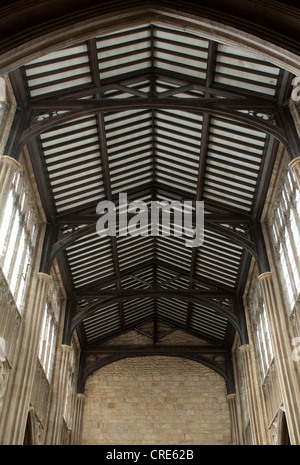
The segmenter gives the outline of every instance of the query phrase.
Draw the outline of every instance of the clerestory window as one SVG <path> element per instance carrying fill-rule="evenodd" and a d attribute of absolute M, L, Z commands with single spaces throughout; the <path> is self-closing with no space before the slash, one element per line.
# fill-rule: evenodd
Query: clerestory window
<path fill-rule="evenodd" d="M 0 246 L 0 265 L 18 309 L 22 312 L 26 285 L 30 272 L 31 259 L 35 248 L 37 237 L 36 221 L 29 197 L 26 191 L 25 184 L 19 171 L 14 177 L 7 199 L 3 212 L 2 219 L 0 226 L 0 235 L 1 239 Z"/>
<path fill-rule="evenodd" d="M 5 79 L 2 77 L 0 77 L 0 136 L 1 136 L 3 128 L 4 127 L 8 109 L 9 105 L 7 101 L 7 95 Z"/>
<path fill-rule="evenodd" d="M 249 301 L 253 324 L 255 343 L 259 357 L 260 368 L 262 380 L 264 380 L 272 364 L 274 357 L 272 342 L 270 332 L 270 328 L 259 281 L 256 279 L 252 289 L 251 297 Z"/>
<path fill-rule="evenodd" d="M 296 302 L 299 298 L 300 288 L 300 201 L 300 194 L 294 177 L 292 172 L 288 170 L 286 180 L 283 186 L 275 213 L 272 231 L 273 235 L 273 239 L 281 267 L 282 280 L 291 312 L 293 311 Z"/>
<path fill-rule="evenodd" d="M 39 359 L 48 380 L 50 381 L 54 362 L 54 356 L 56 345 L 59 320 L 63 300 L 60 291 L 59 283 L 53 278 L 49 289 L 46 303 L 39 350 Z"/>

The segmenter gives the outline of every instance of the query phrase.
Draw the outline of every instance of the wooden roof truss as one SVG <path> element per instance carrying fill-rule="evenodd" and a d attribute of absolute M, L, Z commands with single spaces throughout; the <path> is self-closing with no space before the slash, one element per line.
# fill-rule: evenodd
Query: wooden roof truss
<path fill-rule="evenodd" d="M 48 273 L 54 259 L 59 260 L 69 299 L 64 339 L 68 343 L 74 330 L 78 330 L 84 354 L 108 353 L 107 363 L 125 356 L 160 353 L 171 355 L 182 354 L 212 366 L 229 379 L 228 356 L 236 330 L 243 343 L 248 342 L 241 299 L 251 258 L 256 258 L 261 273 L 269 269 L 259 222 L 279 144 L 284 144 L 292 158 L 299 149 L 299 140 L 290 121 L 288 102 L 293 76 L 278 67 L 232 47 L 185 32 L 152 24 L 92 39 L 49 54 L 10 73 L 18 104 L 14 127 L 6 152 L 17 158 L 26 143 L 29 150 L 48 224 L 41 270 Z M 186 248 L 184 236 L 118 236 L 99 238 L 96 232 L 96 205 L 102 200 L 112 200 L 117 206 L 119 193 L 126 193 L 129 201 L 142 200 L 149 205 L 152 200 L 205 201 L 205 240 L 200 248 Z M 149 347 L 106 348 L 106 340 L 132 329 L 141 331 L 146 323 L 153 323 Z M 159 329 L 162 324 L 171 330 L 180 329 L 196 336 L 208 344 L 197 347 L 165 347 Z M 105 363 L 102 358 L 91 366 L 83 364 L 81 382 L 92 371 Z M 216 353 L 221 354 L 221 365 L 216 362 Z"/>

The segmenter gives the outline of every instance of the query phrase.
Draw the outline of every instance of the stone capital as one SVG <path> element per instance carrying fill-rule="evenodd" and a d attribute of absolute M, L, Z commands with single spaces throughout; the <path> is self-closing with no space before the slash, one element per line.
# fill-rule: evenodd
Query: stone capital
<path fill-rule="evenodd" d="M 38 278 L 41 280 L 46 282 L 46 283 L 51 281 L 51 276 L 49 274 L 41 272 L 38 272 Z"/>
<path fill-rule="evenodd" d="M 263 282 L 263 281 L 272 279 L 272 272 L 268 271 L 263 273 L 258 276 L 258 280 L 261 282 Z"/>
<path fill-rule="evenodd" d="M 21 166 L 19 162 L 14 158 L 7 155 L 1 155 L 0 158 L 0 166 L 3 165 L 8 165 L 15 168 L 17 171 L 17 169 L 21 169 Z"/>
<path fill-rule="evenodd" d="M 62 350 L 67 352 L 71 352 L 72 350 L 71 346 L 70 346 L 66 344 L 62 344 L 61 347 Z"/>
<path fill-rule="evenodd" d="M 289 167 L 294 171 L 296 169 L 300 169 L 300 156 L 295 158 L 289 163 Z"/>
<path fill-rule="evenodd" d="M 250 344 L 243 344 L 245 345 L 241 345 L 239 348 L 239 352 L 240 351 L 244 353 L 245 352 L 249 352 L 250 350 Z"/>

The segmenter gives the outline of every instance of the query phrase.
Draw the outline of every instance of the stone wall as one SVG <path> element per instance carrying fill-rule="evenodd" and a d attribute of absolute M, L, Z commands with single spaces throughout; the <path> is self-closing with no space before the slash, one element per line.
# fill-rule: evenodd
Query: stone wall
<path fill-rule="evenodd" d="M 83 415 L 83 424 L 82 443 L 86 445 L 110 444 L 114 445 L 125 444 L 156 444 L 171 445 L 175 444 L 202 445 L 228 445 L 231 440 L 231 423 L 228 403 L 226 397 L 226 388 L 224 378 L 205 366 L 193 361 L 177 357 L 149 356 L 138 358 L 127 358 L 103 367 L 88 378 L 85 387 L 85 405 Z"/>

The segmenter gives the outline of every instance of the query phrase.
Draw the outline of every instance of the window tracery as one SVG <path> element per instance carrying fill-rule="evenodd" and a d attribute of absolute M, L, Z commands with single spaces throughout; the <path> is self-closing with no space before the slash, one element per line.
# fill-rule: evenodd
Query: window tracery
<path fill-rule="evenodd" d="M 0 265 L 18 309 L 20 313 L 22 313 L 25 290 L 31 268 L 31 261 L 36 244 L 37 238 L 37 220 L 25 179 L 21 172 L 17 171 L 14 176 L 6 202 L 0 226 L 0 236 L 2 239 L 0 246 Z"/>
<path fill-rule="evenodd" d="M 52 279 L 49 289 L 46 304 L 42 329 L 39 351 L 38 357 L 48 380 L 50 379 L 54 362 L 54 356 L 56 344 L 59 320 L 63 300 L 60 291 L 59 285 L 55 279 Z"/>
<path fill-rule="evenodd" d="M 289 170 L 282 188 L 274 216 L 272 228 L 272 237 L 275 248 L 275 252 L 281 266 L 280 274 L 282 279 L 281 280 L 284 286 L 288 301 L 290 313 L 294 312 L 296 303 L 299 302 L 300 286 L 300 193 L 295 179 L 291 170 Z"/>
<path fill-rule="evenodd" d="M 254 336 L 257 349 L 259 355 L 259 359 L 262 381 L 266 377 L 274 359 L 274 355 L 270 332 L 269 322 L 267 317 L 261 289 L 259 281 L 255 280 L 252 289 L 252 295 L 249 300 L 249 304 L 251 313 Z"/>

